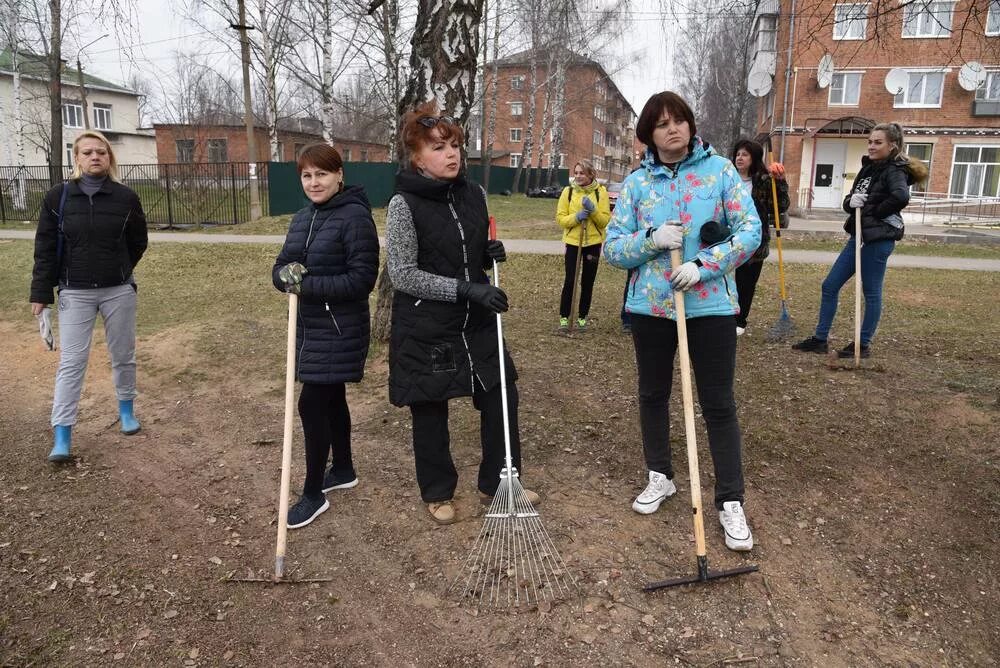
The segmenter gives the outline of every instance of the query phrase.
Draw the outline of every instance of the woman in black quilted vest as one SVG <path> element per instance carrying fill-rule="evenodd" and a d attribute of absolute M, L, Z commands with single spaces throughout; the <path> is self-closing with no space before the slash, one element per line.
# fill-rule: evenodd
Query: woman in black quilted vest
<path fill-rule="evenodd" d="M 351 453 L 351 418 L 344 384 L 362 380 L 369 344 L 370 326 L 368 297 L 374 287 L 378 271 L 379 243 L 368 200 L 361 186 L 344 186 L 343 158 L 332 146 L 316 143 L 303 149 L 297 163 L 303 189 L 311 203 L 294 215 L 283 246 L 272 269 L 272 282 L 278 290 L 299 294 L 296 377 L 302 384 L 298 407 L 305 439 L 306 473 L 301 499 L 288 511 L 288 529 L 304 527 L 330 507 L 325 494 L 333 490 L 352 488 L 358 484 Z M 332 466 L 325 470 L 332 451 Z"/>
<path fill-rule="evenodd" d="M 417 482 L 432 519 L 442 525 L 456 521 L 453 499 L 459 477 L 451 456 L 448 423 L 448 399 L 471 396 L 480 416 L 482 455 L 478 478 L 480 500 L 489 504 L 498 487 L 504 462 L 504 430 L 495 314 L 508 311 L 507 294 L 490 284 L 485 269 L 506 259 L 503 243 L 489 240 L 486 196 L 482 187 L 465 179 L 462 168 L 463 131 L 453 118 L 439 114 L 433 102 L 405 114 L 400 135 L 409 155 L 409 165 L 397 174 L 396 193 L 388 205 L 386 237 L 389 275 L 395 289 L 392 310 L 389 382 L 389 398 L 393 405 L 410 407 Z M 521 472 L 517 415 L 518 401 L 514 363 L 504 350 L 513 465 Z M 538 503 L 538 495 L 527 491 L 530 502 Z"/>

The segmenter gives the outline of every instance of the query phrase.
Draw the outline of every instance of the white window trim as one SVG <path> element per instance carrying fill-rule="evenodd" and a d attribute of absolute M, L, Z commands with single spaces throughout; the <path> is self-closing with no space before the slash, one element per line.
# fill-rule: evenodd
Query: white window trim
<path fill-rule="evenodd" d="M 833 74 L 850 75 L 856 74 L 859 75 L 858 92 L 858 100 L 853 103 L 849 103 L 845 102 L 835 103 L 831 101 L 833 89 L 832 82 L 829 87 L 830 91 L 828 95 L 828 106 L 847 107 L 858 107 L 860 104 L 861 93 L 865 71 L 863 70 L 845 70 L 843 71 L 834 71 Z"/>
<path fill-rule="evenodd" d="M 82 104 L 64 102 L 62 106 L 63 120 L 63 128 L 72 128 L 76 129 L 84 127 L 83 120 L 83 109 Z M 70 107 L 75 107 L 78 111 L 74 114 L 77 118 L 78 125 L 71 125 L 67 123 L 67 116 L 66 109 Z"/>
<path fill-rule="evenodd" d="M 832 38 L 836 41 L 863 41 L 867 39 L 867 26 L 870 3 L 837 3 L 834 7 L 834 21 L 833 34 Z M 862 25 L 862 33 L 860 37 L 842 36 L 837 36 L 837 26 L 842 22 L 836 21 L 836 11 L 838 7 L 857 7 L 862 6 L 865 8 L 864 17 L 856 17 L 855 21 L 860 18 Z M 852 21 L 848 20 L 843 22 L 845 27 L 849 27 Z"/>
<path fill-rule="evenodd" d="M 937 104 L 909 103 L 905 101 L 905 89 L 903 94 L 904 98 L 904 102 L 897 104 L 894 95 L 893 107 L 898 109 L 905 108 L 941 108 L 944 98 L 944 93 L 947 73 L 951 72 L 950 68 L 904 68 L 908 75 L 911 73 L 942 73 L 941 93 Z"/>
<path fill-rule="evenodd" d="M 516 168 L 520 166 L 522 155 L 521 153 L 510 153 L 509 158 L 509 164 L 511 168 Z"/>
<path fill-rule="evenodd" d="M 509 128 L 509 141 L 511 142 L 518 143 L 522 142 L 522 128 Z M 517 133 L 517 138 L 513 137 L 515 132 Z"/>
<path fill-rule="evenodd" d="M 987 19 L 985 29 L 985 36 L 1000 36 L 1000 0 L 992 0 L 988 5 Z M 990 19 L 996 17 L 996 28 L 993 32 L 989 30 Z"/>
<path fill-rule="evenodd" d="M 523 116 L 523 102 L 510 102 L 511 117 L 516 117 Z M 517 113 L 515 113 L 514 110 L 515 105 L 521 110 Z"/>
<path fill-rule="evenodd" d="M 901 31 L 901 37 L 904 39 L 946 39 L 950 38 L 954 29 L 954 13 L 957 0 L 916 0 L 907 7 L 922 4 L 947 3 L 951 5 L 950 18 L 952 19 L 951 26 L 945 34 L 937 35 L 905 35 L 906 25 L 906 7 L 904 7 L 903 11 Z M 900 0 L 901 5 L 905 0 Z"/>
<path fill-rule="evenodd" d="M 993 99 L 995 98 L 980 97 L 979 95 L 982 90 L 988 90 L 989 79 L 991 76 L 995 78 L 1000 78 L 1000 70 L 992 69 L 987 69 L 987 78 L 981 87 L 977 88 L 974 94 L 974 99 L 977 101 L 992 102 L 1000 101 L 1000 97 Z"/>
<path fill-rule="evenodd" d="M 93 125 L 96 130 L 112 130 L 112 106 L 107 104 L 97 103 L 92 106 L 93 119 Z M 98 122 L 99 114 L 98 112 L 106 112 L 108 123 L 105 127 Z"/>
<path fill-rule="evenodd" d="M 975 164 L 998 164 L 996 163 L 984 163 L 980 162 L 974 163 L 965 162 L 959 163 L 956 162 L 957 150 L 961 148 L 975 148 L 979 149 L 986 148 L 1000 148 L 1000 144 L 994 144 L 984 143 L 982 144 L 957 144 L 953 146 L 953 150 L 951 163 L 951 167 L 947 192 L 949 197 L 951 197 L 952 189 L 955 173 L 955 168 L 956 164 L 970 165 Z M 964 194 L 962 197 L 966 197 Z"/>
<path fill-rule="evenodd" d="M 936 141 L 925 141 L 922 137 L 919 141 L 907 142 L 904 137 L 904 152 L 908 153 L 908 148 L 910 144 L 926 146 L 930 146 L 930 159 L 925 163 L 928 170 L 928 175 L 925 181 L 926 186 L 925 190 L 918 192 L 925 193 L 929 191 L 930 182 L 933 171 L 934 161 L 937 156 L 937 145 Z M 910 186 L 911 193 L 919 185 L 915 183 Z M 922 159 L 914 157 L 914 159 L 922 163 L 924 162 Z"/>

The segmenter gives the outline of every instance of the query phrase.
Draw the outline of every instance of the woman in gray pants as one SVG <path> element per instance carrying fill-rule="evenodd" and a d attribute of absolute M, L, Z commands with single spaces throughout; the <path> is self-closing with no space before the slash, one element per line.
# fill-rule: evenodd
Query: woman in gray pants
<path fill-rule="evenodd" d="M 136 393 L 135 327 L 136 323 L 136 286 L 131 274 L 147 248 L 146 219 L 137 193 L 118 182 L 117 164 L 109 141 L 98 131 L 85 131 L 73 143 L 74 165 L 70 180 L 51 189 L 43 199 L 36 236 L 30 298 L 33 313 L 38 316 L 53 303 L 53 288 L 58 289 L 58 319 L 61 354 L 56 378 L 51 421 L 54 431 L 54 446 L 47 459 L 58 463 L 70 459 L 71 429 L 76 422 L 80 395 L 88 361 L 93 328 L 99 312 L 103 319 L 117 397 L 122 433 L 135 434 L 141 427 L 135 416 L 133 403 Z"/>

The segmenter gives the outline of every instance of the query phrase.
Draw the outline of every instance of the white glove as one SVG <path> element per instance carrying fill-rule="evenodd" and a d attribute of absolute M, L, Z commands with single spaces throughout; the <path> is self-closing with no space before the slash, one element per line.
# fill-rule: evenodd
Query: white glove
<path fill-rule="evenodd" d="M 852 194 L 849 202 L 849 206 L 853 209 L 863 208 L 867 199 L 868 194 L 860 193 Z"/>
<path fill-rule="evenodd" d="M 671 273 L 671 284 L 674 290 L 686 291 L 701 281 L 700 270 L 696 263 L 692 261 L 684 263 Z"/>
<path fill-rule="evenodd" d="M 681 248 L 683 240 L 683 228 L 680 221 L 668 221 L 654 230 L 651 236 L 656 247 L 663 250 L 669 250 Z"/>

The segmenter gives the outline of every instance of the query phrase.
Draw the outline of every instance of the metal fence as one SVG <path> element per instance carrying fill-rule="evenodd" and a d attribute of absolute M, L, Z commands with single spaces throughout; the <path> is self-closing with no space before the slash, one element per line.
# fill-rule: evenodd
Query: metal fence
<path fill-rule="evenodd" d="M 944 193 L 913 193 L 904 213 L 904 220 L 926 224 L 975 225 L 1000 226 L 1000 197 L 960 197 Z M 798 203 L 801 213 L 812 214 L 819 212 L 843 215 L 841 209 L 832 209 L 813 208 L 812 204 L 814 192 L 808 188 L 799 189 Z"/>
<path fill-rule="evenodd" d="M 221 163 L 137 164 L 119 165 L 119 179 L 138 193 L 141 199 L 148 223 L 169 228 L 208 225 L 236 224 L 250 220 L 250 162 Z M 0 221 L 36 221 L 44 195 L 51 187 L 49 166 L 0 166 Z M 268 162 L 256 164 L 262 213 L 268 216 Z M 69 167 L 64 169 L 64 178 L 69 178 Z"/>

